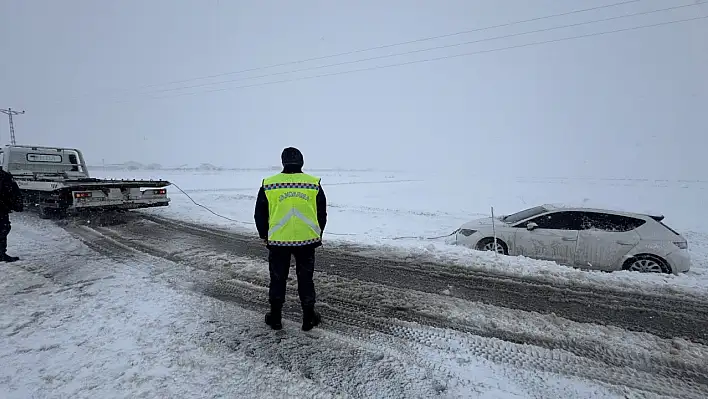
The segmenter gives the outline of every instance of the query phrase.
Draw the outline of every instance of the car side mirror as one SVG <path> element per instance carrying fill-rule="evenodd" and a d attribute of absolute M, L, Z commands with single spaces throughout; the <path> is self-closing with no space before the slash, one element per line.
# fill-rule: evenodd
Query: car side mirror
<path fill-rule="evenodd" d="M 527 230 L 532 231 L 539 227 L 538 226 L 537 224 L 533 222 L 528 222 L 526 226 Z"/>

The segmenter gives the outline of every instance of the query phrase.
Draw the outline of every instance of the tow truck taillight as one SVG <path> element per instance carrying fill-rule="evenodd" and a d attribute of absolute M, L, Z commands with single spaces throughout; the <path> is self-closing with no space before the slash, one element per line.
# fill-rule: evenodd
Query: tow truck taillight
<path fill-rule="evenodd" d="M 92 197 L 92 193 L 90 192 L 75 192 L 74 195 L 75 198 L 88 198 Z"/>
<path fill-rule="evenodd" d="M 165 189 L 155 189 L 150 191 L 155 195 L 165 195 L 167 190 Z"/>

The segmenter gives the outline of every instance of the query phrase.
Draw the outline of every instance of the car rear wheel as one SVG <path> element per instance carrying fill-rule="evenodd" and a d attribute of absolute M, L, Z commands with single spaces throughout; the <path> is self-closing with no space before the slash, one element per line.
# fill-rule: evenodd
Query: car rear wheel
<path fill-rule="evenodd" d="M 624 270 L 641 272 L 644 273 L 660 273 L 671 274 L 671 269 L 666 261 L 656 256 L 648 255 L 638 255 L 626 261 L 623 268 Z"/>
<path fill-rule="evenodd" d="M 505 242 L 497 238 L 496 243 L 496 249 L 495 246 L 494 237 L 489 237 L 481 240 L 476 244 L 476 249 L 482 251 L 495 251 L 501 254 L 508 255 L 508 248 Z"/>

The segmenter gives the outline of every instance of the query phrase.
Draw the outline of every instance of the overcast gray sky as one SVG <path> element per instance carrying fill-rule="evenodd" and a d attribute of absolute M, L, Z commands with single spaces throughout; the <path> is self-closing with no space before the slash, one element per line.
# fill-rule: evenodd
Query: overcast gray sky
<path fill-rule="evenodd" d="M 250 79 L 257 76 L 511 34 L 698 2 L 694 0 L 646 0 L 611 8 L 344 56 L 207 79 L 199 78 L 489 26 L 618 2 L 614 0 L 383 0 L 329 1 L 128 0 L 116 1 L 76 0 L 0 0 L 0 37 L 4 38 L 0 58 L 0 108 L 25 109 L 27 114 L 16 117 L 17 143 L 80 147 L 91 163 L 134 160 L 172 165 L 207 162 L 223 166 L 256 167 L 278 164 L 281 148 L 292 145 L 303 149 L 307 166 L 398 169 L 427 168 L 475 173 L 488 171 L 511 176 L 598 176 L 602 177 L 703 178 L 708 167 L 708 19 L 658 27 L 335 76 L 266 85 L 262 83 L 493 49 L 559 38 L 708 15 L 708 4 L 641 16 L 315 70 Z M 7 120 L 0 120 L 0 142 L 8 143 Z"/>

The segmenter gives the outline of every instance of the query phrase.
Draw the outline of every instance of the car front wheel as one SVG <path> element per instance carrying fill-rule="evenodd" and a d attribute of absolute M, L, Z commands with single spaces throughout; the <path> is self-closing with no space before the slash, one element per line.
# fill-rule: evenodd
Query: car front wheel
<path fill-rule="evenodd" d="M 508 255 L 508 248 L 505 242 L 497 238 L 496 243 L 496 249 L 495 246 L 494 237 L 489 237 L 481 240 L 476 244 L 476 249 L 482 251 L 495 251 L 501 254 Z"/>
<path fill-rule="evenodd" d="M 671 269 L 666 261 L 658 257 L 649 255 L 638 255 L 626 261 L 623 268 L 624 270 L 641 272 L 644 273 L 660 273 L 671 274 Z"/>

